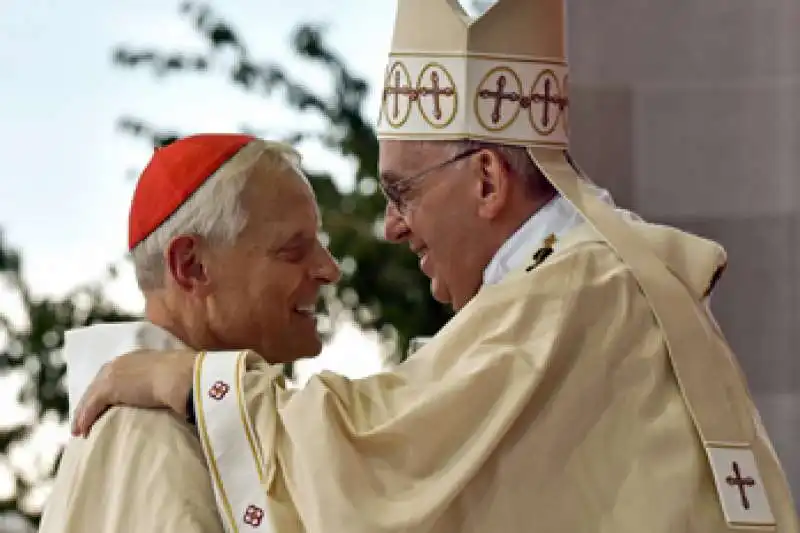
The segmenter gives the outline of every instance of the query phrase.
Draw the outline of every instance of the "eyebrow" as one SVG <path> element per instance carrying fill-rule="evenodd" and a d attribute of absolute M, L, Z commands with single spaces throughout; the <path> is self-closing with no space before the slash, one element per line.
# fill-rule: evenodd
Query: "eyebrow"
<path fill-rule="evenodd" d="M 273 251 L 277 251 L 302 244 L 306 240 L 306 236 L 303 235 L 302 231 L 297 231 L 286 237 L 280 233 L 274 234 L 268 247 Z"/>
<path fill-rule="evenodd" d="M 317 231 L 312 235 L 307 234 L 301 230 L 293 234 L 290 238 L 286 240 L 284 245 L 287 245 L 291 246 L 301 244 L 305 244 L 316 239 L 318 235 Z"/>

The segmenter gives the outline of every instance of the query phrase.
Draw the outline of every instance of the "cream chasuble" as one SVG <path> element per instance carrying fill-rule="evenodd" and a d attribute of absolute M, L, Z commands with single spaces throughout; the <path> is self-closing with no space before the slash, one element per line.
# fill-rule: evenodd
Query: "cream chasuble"
<path fill-rule="evenodd" d="M 483 279 L 484 285 L 489 285 L 499 282 L 510 272 L 526 266 L 541 244 L 551 235 L 556 238 L 556 242 L 569 231 L 586 222 L 573 205 L 561 196 L 556 196 L 525 222 L 503 245 L 494 256 L 484 271 Z M 614 207 L 613 199 L 607 191 L 587 182 L 587 189 L 598 198 L 610 206 Z M 623 209 L 615 208 L 615 211 L 628 220 L 642 220 L 635 214 Z"/>
<path fill-rule="evenodd" d="M 69 441 L 58 470 L 53 489 L 46 503 L 38 533 L 220 533 L 224 530 L 217 511 L 203 451 L 195 433 L 185 422 L 165 412 L 116 407 L 101 417 L 87 438 L 74 438 Z M 121 354 L 142 348 L 173 349 L 181 345 L 175 338 L 151 323 L 139 322 L 96 325 L 66 332 L 64 348 L 71 416 L 85 389 L 104 363 Z"/>
<path fill-rule="evenodd" d="M 763 430 L 752 433 L 748 448 L 730 448 L 709 457 L 698 434 L 667 354 L 664 335 L 632 273 L 589 225 L 581 225 L 558 240 L 557 250 L 537 265 L 534 261 L 485 288 L 421 350 L 394 371 L 354 381 L 328 372 L 313 377 L 302 390 L 288 390 L 278 370 L 265 364 L 254 353 L 205 353 L 196 364 L 195 396 L 199 427 L 221 507 L 235 531 L 390 533 L 395 532 L 525 532 L 704 533 L 730 531 L 723 508 L 756 531 L 798 532 L 796 514 L 785 478 Z M 726 256 L 716 244 L 667 228 L 630 221 L 630 227 L 644 238 L 697 302 L 703 299 Z M 736 424 L 753 425 L 755 413 L 742 382 L 727 394 L 743 403 Z M 732 466 L 718 490 L 710 460 L 725 467 Z M 731 358 L 725 367 L 701 378 L 710 381 L 727 372 L 741 378 Z M 714 329 L 708 329 L 718 350 L 725 344 Z M 728 404 L 716 410 L 727 417 Z M 716 399 L 705 399 L 712 412 Z"/>
<path fill-rule="evenodd" d="M 433 338 L 394 371 L 355 381 L 327 372 L 312 378 L 301 391 L 289 390 L 278 372 L 250 353 L 208 353 L 197 360 L 194 394 L 199 426 L 221 510 L 232 531 L 387 533 L 545 532 L 550 533 L 719 533 L 741 529 L 798 533 L 797 515 L 784 473 L 764 431 L 735 358 L 704 304 L 727 259 L 717 244 L 670 228 L 646 224 L 615 212 L 581 174 L 569 153 L 569 74 L 566 56 L 564 0 L 499 0 L 478 19 L 471 19 L 455 0 L 399 0 L 377 131 L 380 141 L 483 141 L 526 148 L 531 160 L 562 196 L 544 209 L 565 217 L 532 217 L 487 266 L 481 291 Z"/>

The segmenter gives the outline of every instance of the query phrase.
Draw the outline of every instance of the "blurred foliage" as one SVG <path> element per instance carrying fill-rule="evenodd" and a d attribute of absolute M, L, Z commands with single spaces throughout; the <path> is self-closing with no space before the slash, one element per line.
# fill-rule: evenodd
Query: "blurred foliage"
<path fill-rule="evenodd" d="M 434 334 L 450 316 L 448 309 L 435 302 L 430 296 L 429 280 L 419 271 L 417 257 L 403 247 L 390 244 L 380 239 L 385 202 L 377 187 L 378 144 L 373 127 L 365 118 L 363 109 L 369 90 L 366 81 L 354 75 L 326 41 L 320 26 L 302 25 L 293 32 L 290 43 L 299 60 L 321 67 L 331 79 L 332 90 L 328 93 L 309 87 L 282 65 L 252 56 L 247 45 L 237 30 L 205 4 L 185 3 L 180 10 L 203 39 L 207 49 L 201 53 L 162 49 L 155 46 L 123 46 L 113 52 L 114 62 L 122 68 L 147 70 L 158 78 L 179 75 L 223 76 L 226 81 L 247 93 L 267 98 L 278 97 L 299 113 L 310 113 L 322 118 L 327 125 L 320 131 L 292 131 L 289 123 L 278 139 L 297 145 L 307 141 L 320 143 L 330 151 L 354 163 L 354 190 L 339 190 L 330 174 L 306 171 L 316 192 L 331 251 L 343 264 L 344 278 L 322 303 L 321 312 L 334 320 L 344 311 L 363 327 L 380 331 L 387 340 L 395 340 L 395 359 L 406 353 L 410 337 Z M 123 131 L 144 138 L 155 146 L 168 144 L 186 133 L 175 127 L 154 126 L 134 117 L 123 117 L 119 123 Z M 261 132 L 275 130 L 276 124 L 247 124 L 241 131 L 266 136 Z"/>
<path fill-rule="evenodd" d="M 180 10 L 207 44 L 204 54 L 156 48 L 123 46 L 113 51 L 113 63 L 122 68 L 148 70 L 158 77 L 192 74 L 222 77 L 246 93 L 268 98 L 278 97 L 297 113 L 310 113 L 322 118 L 327 126 L 316 132 L 291 131 L 291 123 L 280 138 L 295 145 L 308 141 L 316 142 L 353 163 L 355 184 L 352 190 L 339 190 L 329 173 L 307 172 L 316 191 L 331 252 L 340 260 L 344 273 L 341 283 L 323 298 L 320 311 L 334 323 L 344 312 L 365 329 L 376 330 L 393 346 L 395 360 L 402 359 L 411 337 L 434 334 L 450 316 L 450 310 L 431 300 L 428 280 L 418 270 L 417 258 L 404 247 L 392 245 L 380 239 L 384 204 L 376 182 L 378 145 L 373 128 L 364 117 L 363 108 L 369 91 L 366 81 L 354 75 L 326 41 L 321 27 L 305 24 L 294 31 L 291 44 L 299 59 L 321 68 L 330 76 L 332 90 L 324 93 L 307 86 L 282 65 L 252 57 L 237 30 L 206 6 L 187 3 Z M 20 252 L 7 244 L 0 232 L 0 279 L 4 303 L 18 303 L 20 321 L 0 315 L 0 376 L 16 373 L 25 379 L 17 401 L 31 411 L 25 421 L 0 428 L 0 465 L 13 476 L 14 496 L 0 503 L 0 517 L 19 516 L 36 528 L 40 511 L 30 504 L 31 495 L 50 481 L 58 465 L 58 456 L 34 475 L 14 464 L 10 457 L 27 442 L 43 420 L 67 421 L 68 405 L 64 382 L 65 368 L 60 351 L 65 330 L 97 323 L 137 319 L 119 310 L 104 296 L 103 287 L 108 280 L 77 288 L 62 298 L 36 297 L 22 274 Z M 136 117 L 123 117 L 118 124 L 123 131 L 157 146 L 168 144 L 184 133 L 178 128 L 155 127 Z M 265 137 L 277 137 L 255 123 L 241 130 Z M 112 267 L 108 279 L 117 275 Z"/>
<path fill-rule="evenodd" d="M 64 423 L 68 416 L 68 400 L 63 382 L 65 368 L 60 349 L 65 331 L 99 322 L 109 322 L 129 320 L 135 318 L 122 312 L 103 296 L 102 282 L 79 287 L 60 298 L 36 297 L 22 273 L 22 263 L 19 251 L 8 245 L 0 231 L 0 288 L 5 308 L 16 307 L 19 311 L 18 321 L 0 314 L 0 378 L 7 380 L 11 374 L 22 375 L 24 383 L 17 398 L 19 404 L 30 410 L 29 416 L 0 427 L 0 463 L 12 477 L 16 491 L 12 497 L 0 502 L 0 515 L 16 514 L 26 519 L 34 528 L 39 518 L 39 511 L 29 503 L 31 493 L 52 478 L 58 463 L 58 456 L 38 472 L 32 473 L 16 464 L 10 459 L 20 447 L 26 444 L 44 418 Z M 111 268 L 108 278 L 113 278 L 115 272 Z"/>

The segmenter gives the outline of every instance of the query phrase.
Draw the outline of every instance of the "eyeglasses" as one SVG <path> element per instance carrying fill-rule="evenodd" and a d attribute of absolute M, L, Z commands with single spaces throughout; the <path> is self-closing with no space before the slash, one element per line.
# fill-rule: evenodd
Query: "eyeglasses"
<path fill-rule="evenodd" d="M 386 180 L 381 180 L 380 187 L 388 202 L 401 214 L 406 214 L 408 210 L 412 191 L 413 193 L 412 184 L 418 181 L 422 178 L 432 173 L 473 155 L 484 149 L 477 146 L 464 151 L 446 160 L 420 172 L 412 176 L 404 177 L 397 177 L 392 173 L 392 178 L 389 183 L 385 183 Z"/>

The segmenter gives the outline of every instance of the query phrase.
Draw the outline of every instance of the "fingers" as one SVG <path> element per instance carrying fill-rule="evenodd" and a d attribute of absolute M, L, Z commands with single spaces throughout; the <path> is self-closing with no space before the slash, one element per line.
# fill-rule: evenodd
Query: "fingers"
<path fill-rule="evenodd" d="M 87 437 L 94 424 L 111 406 L 110 404 L 93 402 L 76 411 L 72 432 L 75 437 Z"/>
<path fill-rule="evenodd" d="M 86 425 L 87 415 L 86 417 L 87 405 L 92 405 L 93 403 L 88 397 L 87 399 L 88 393 L 84 395 L 74 413 L 72 425 L 72 434 L 76 437 L 85 437 L 88 433 Z"/>
<path fill-rule="evenodd" d="M 191 385 L 196 354 L 188 350 L 171 352 L 142 351 L 121 356 L 103 366 L 81 399 L 74 415 L 72 433 L 76 436 L 86 436 L 93 425 L 109 407 L 119 404 L 143 408 L 160 408 L 167 407 L 180 414 L 185 410 L 186 396 Z"/>
<path fill-rule="evenodd" d="M 106 385 L 109 367 L 105 366 L 100 372 L 98 376 L 88 389 L 81 399 L 75 411 L 72 426 L 72 434 L 77 437 L 86 437 L 93 425 L 106 410 L 112 405 L 112 401 Z"/>

